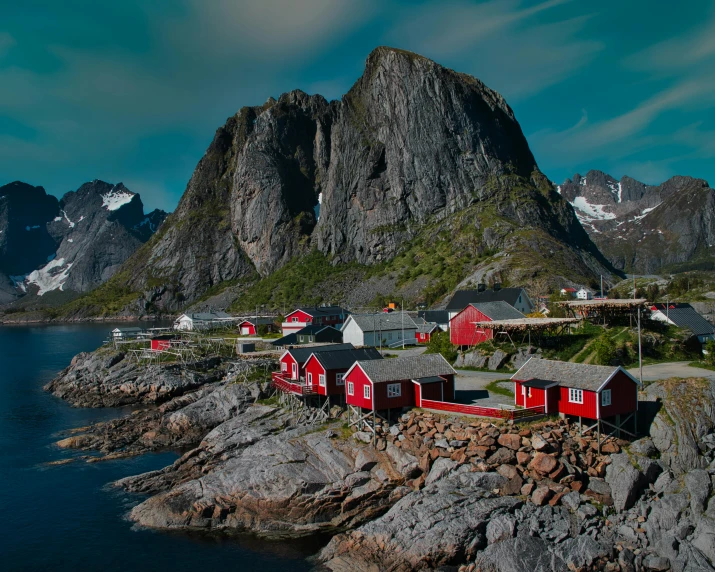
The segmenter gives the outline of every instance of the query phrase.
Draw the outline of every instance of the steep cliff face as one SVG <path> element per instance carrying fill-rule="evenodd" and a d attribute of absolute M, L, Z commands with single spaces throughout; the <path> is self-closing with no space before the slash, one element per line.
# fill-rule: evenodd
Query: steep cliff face
<path fill-rule="evenodd" d="M 616 268 L 646 274 L 672 270 L 709 269 L 715 267 L 715 253 L 711 250 L 715 242 L 715 194 L 706 181 L 678 175 L 657 186 L 649 186 L 625 176 L 619 181 L 599 171 L 590 171 L 584 176 L 576 175 L 559 186 L 560 194 L 572 204 L 585 229 L 604 254 Z"/>
<path fill-rule="evenodd" d="M 127 259 L 148 239 L 164 220 L 166 213 L 157 210 L 145 215 L 140 197 L 120 183 L 115 185 L 96 180 L 66 194 L 60 201 L 46 194 L 42 187 L 33 187 L 18 182 L 0 188 L 0 267 L 0 271 L 11 278 L 5 282 L 4 295 L 0 303 L 7 303 L 27 295 L 42 296 L 53 291 L 85 292 L 97 287 L 111 277 Z"/>
<path fill-rule="evenodd" d="M 178 207 L 159 233 L 128 262 L 120 276 L 109 288 L 131 287 L 151 309 L 174 311 L 194 301 L 219 284 L 265 278 L 296 257 L 317 249 L 335 264 L 354 262 L 369 266 L 390 260 L 431 227 L 438 232 L 462 232 L 454 227 L 455 216 L 469 211 L 464 253 L 504 250 L 502 260 L 491 262 L 490 271 L 507 271 L 533 251 L 537 257 L 563 249 L 569 262 L 562 266 L 580 277 L 609 272 L 571 210 L 541 174 L 511 109 L 501 96 L 476 79 L 444 68 L 419 55 L 389 48 L 377 48 L 368 58 L 364 74 L 341 100 L 328 103 L 323 97 L 293 90 L 258 107 L 243 108 L 220 129 L 192 177 Z"/>

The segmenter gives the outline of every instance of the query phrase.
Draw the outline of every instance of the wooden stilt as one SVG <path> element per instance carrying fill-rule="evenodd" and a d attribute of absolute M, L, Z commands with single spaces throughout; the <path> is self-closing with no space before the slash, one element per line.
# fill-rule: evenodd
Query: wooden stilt
<path fill-rule="evenodd" d="M 616 425 L 617 429 L 616 430 L 616 434 L 617 438 L 621 438 L 621 418 L 620 414 L 616 414 Z"/>
<path fill-rule="evenodd" d="M 376 444 L 376 414 L 374 408 L 372 412 L 373 416 L 373 420 L 372 418 L 373 424 L 373 438 L 372 442 L 374 447 Z"/>
<path fill-rule="evenodd" d="M 583 434 L 583 431 L 582 418 L 583 417 L 579 416 L 579 433 L 582 434 Z"/>
<path fill-rule="evenodd" d="M 601 452 L 601 423 L 600 418 L 597 423 L 597 452 L 600 456 Z"/>

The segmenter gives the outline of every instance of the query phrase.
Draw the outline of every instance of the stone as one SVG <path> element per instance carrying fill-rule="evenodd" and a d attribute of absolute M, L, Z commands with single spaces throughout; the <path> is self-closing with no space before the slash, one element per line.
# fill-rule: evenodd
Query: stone
<path fill-rule="evenodd" d="M 531 454 L 519 450 L 516 454 L 517 463 L 520 465 L 525 466 L 532 460 Z"/>
<path fill-rule="evenodd" d="M 518 472 L 513 465 L 501 465 L 497 468 L 497 472 L 503 476 L 508 479 L 513 479 L 519 476 Z"/>
<path fill-rule="evenodd" d="M 602 445 L 601 450 L 602 453 L 607 454 L 619 453 L 621 449 L 617 443 L 613 441 L 608 441 Z"/>
<path fill-rule="evenodd" d="M 549 443 L 538 434 L 534 434 L 531 438 L 531 445 L 534 450 L 539 451 L 544 451 L 549 448 Z"/>
<path fill-rule="evenodd" d="M 487 366 L 492 371 L 496 370 L 502 367 L 508 357 L 506 353 L 498 349 L 497 348 L 489 359 Z"/>
<path fill-rule="evenodd" d="M 573 491 L 563 495 L 561 499 L 561 504 L 566 507 L 573 512 L 575 512 L 581 504 L 580 495 L 579 493 Z"/>
<path fill-rule="evenodd" d="M 521 438 L 518 434 L 506 433 L 505 434 L 501 434 L 497 440 L 499 444 L 512 450 L 517 451 L 521 446 Z"/>
<path fill-rule="evenodd" d="M 643 562 L 644 567 L 648 570 L 652 570 L 655 572 L 662 572 L 670 570 L 670 563 L 669 559 L 661 556 L 652 555 L 648 555 Z"/>
<path fill-rule="evenodd" d="M 488 458 L 488 462 L 492 464 L 510 464 L 515 462 L 516 457 L 513 451 L 505 447 L 501 447 L 494 453 Z"/>
<path fill-rule="evenodd" d="M 441 458 L 436 459 L 426 479 L 425 484 L 429 485 L 438 480 L 441 479 L 454 470 L 457 466 L 456 462 L 447 458 Z"/>
<path fill-rule="evenodd" d="M 534 490 L 531 496 L 531 500 L 535 505 L 540 506 L 546 503 L 551 497 L 553 493 L 549 488 L 544 486 L 540 486 Z"/>
<path fill-rule="evenodd" d="M 705 511 L 707 500 L 710 496 L 712 489 L 712 482 L 710 476 L 707 471 L 700 469 L 696 469 L 685 474 L 684 479 L 685 485 L 690 495 L 690 504 L 693 514 L 701 514 Z"/>
<path fill-rule="evenodd" d="M 361 448 L 357 453 L 355 460 L 355 470 L 360 472 L 363 471 L 370 471 L 378 464 L 379 460 L 376 453 L 371 448 Z"/>
<path fill-rule="evenodd" d="M 358 431 L 351 436 L 356 440 L 365 443 L 371 443 L 374 435 L 370 432 L 362 431 Z"/>
<path fill-rule="evenodd" d="M 488 544 L 493 544 L 513 537 L 516 526 L 516 520 L 514 516 L 510 514 L 505 515 L 500 515 L 490 520 L 487 525 L 486 530 L 486 536 Z"/>
<path fill-rule="evenodd" d="M 387 445 L 385 451 L 386 455 L 391 459 L 397 471 L 404 477 L 409 478 L 417 476 L 420 472 L 418 459 L 414 456 L 391 443 Z"/>
<path fill-rule="evenodd" d="M 538 451 L 528 466 L 531 469 L 537 471 L 542 474 L 547 474 L 553 471 L 557 467 L 558 461 L 553 457 Z"/>
<path fill-rule="evenodd" d="M 536 486 L 532 483 L 528 483 L 523 485 L 520 491 L 522 496 L 529 496 L 532 492 Z"/>
<path fill-rule="evenodd" d="M 599 495 L 610 496 L 612 495 L 612 491 L 610 485 L 606 482 L 598 478 L 591 478 L 589 481 L 588 488 Z"/>
<path fill-rule="evenodd" d="M 644 437 L 633 442 L 630 446 L 630 451 L 645 457 L 652 457 L 658 454 L 658 451 L 650 437 Z"/>
<path fill-rule="evenodd" d="M 607 467 L 605 480 L 610 486 L 615 509 L 620 512 L 632 507 L 644 484 L 642 473 L 632 465 L 631 461 L 628 455 L 624 453 L 611 455 L 612 463 Z"/>
<path fill-rule="evenodd" d="M 549 550 L 551 544 L 540 538 L 526 535 L 517 534 L 516 537 L 489 545 L 477 555 L 475 562 L 477 571 L 486 572 L 569 572 L 568 566 L 561 557 Z"/>
<path fill-rule="evenodd" d="M 590 504 L 582 504 L 577 510 L 577 515 L 583 520 L 594 517 L 598 514 L 598 510 L 594 506 Z"/>

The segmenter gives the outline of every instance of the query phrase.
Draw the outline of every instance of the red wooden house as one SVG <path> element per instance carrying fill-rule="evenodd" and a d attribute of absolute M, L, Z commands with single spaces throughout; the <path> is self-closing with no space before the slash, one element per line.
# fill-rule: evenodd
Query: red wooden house
<path fill-rule="evenodd" d="M 479 322 L 525 318 L 523 314 L 504 301 L 494 301 L 496 302 L 476 303 L 470 304 L 454 316 L 450 321 L 450 340 L 452 344 L 459 346 L 472 346 L 490 340 L 493 336 L 493 331 L 479 328 L 475 323 Z"/>
<path fill-rule="evenodd" d="M 345 349 L 314 351 L 307 360 L 304 365 L 306 385 L 310 385 L 317 394 L 327 396 L 338 395 L 342 397 L 345 395 L 345 385 L 344 376 L 348 369 L 357 361 L 382 360 L 382 356 L 377 349 L 369 347 L 358 349 Z"/>
<path fill-rule="evenodd" d="M 169 349 L 171 344 L 171 340 L 175 339 L 175 335 L 166 334 L 162 335 L 151 337 L 150 343 L 151 351 L 163 351 Z"/>
<path fill-rule="evenodd" d="M 346 401 L 348 405 L 374 411 L 419 406 L 422 398 L 440 400 L 454 400 L 455 392 L 454 377 L 455 371 L 440 354 L 430 354 L 417 356 L 380 360 L 358 361 L 345 373 Z"/>
<path fill-rule="evenodd" d="M 337 306 L 323 306 L 319 307 L 301 307 L 286 315 L 282 327 L 282 332 L 284 336 L 298 331 L 311 324 L 318 325 L 338 326 L 343 323 L 349 314 L 347 310 Z"/>
<path fill-rule="evenodd" d="M 636 412 L 638 408 L 638 395 L 639 382 L 620 366 L 603 366 L 547 360 L 533 357 L 511 377 L 515 384 L 515 404 L 524 407 L 545 406 L 545 413 L 568 415 L 597 420 Z"/>
<path fill-rule="evenodd" d="M 273 372 L 284 379 L 292 381 L 301 381 L 305 384 L 305 364 L 311 354 L 326 351 L 332 351 L 350 349 L 354 349 L 353 344 L 328 344 L 321 346 L 299 347 L 288 348 L 280 357 L 280 372 Z"/>
<path fill-rule="evenodd" d="M 435 323 L 429 322 L 425 323 L 417 326 L 416 334 L 416 339 L 418 344 L 429 344 L 431 337 L 436 331 L 440 331 L 439 326 Z"/>
<path fill-rule="evenodd" d="M 246 319 L 238 324 L 238 330 L 241 335 L 247 335 L 252 336 L 257 334 L 259 326 L 265 326 L 268 331 L 274 331 L 275 329 L 274 318 L 265 316 L 259 316 Z"/>

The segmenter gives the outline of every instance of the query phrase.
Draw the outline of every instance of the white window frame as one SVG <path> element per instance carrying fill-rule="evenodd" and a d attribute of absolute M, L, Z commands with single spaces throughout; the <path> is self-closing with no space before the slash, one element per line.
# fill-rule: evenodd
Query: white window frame
<path fill-rule="evenodd" d="M 288 364 L 285 362 L 281 362 L 281 371 L 283 372 L 287 372 L 288 370 Z"/>
<path fill-rule="evenodd" d="M 291 376 L 292 379 L 297 379 L 298 377 L 298 368 L 296 363 L 293 363 L 292 365 Z"/>
<path fill-rule="evenodd" d="M 292 317 L 291 320 L 291 322 L 297 322 L 299 321 L 298 317 Z"/>
<path fill-rule="evenodd" d="M 346 374 L 342 373 L 336 373 L 336 385 L 341 386 L 343 386 L 345 384 L 344 375 Z"/>
<path fill-rule="evenodd" d="M 573 388 L 569 388 L 569 398 L 568 400 L 570 403 L 583 404 L 583 390 Z"/>
<path fill-rule="evenodd" d="M 354 395 L 354 383 L 352 382 L 348 382 L 347 387 L 347 391 L 348 395 Z"/>
<path fill-rule="evenodd" d="M 526 386 L 523 386 L 521 387 L 522 391 L 522 397 L 524 397 L 524 399 L 527 395 L 526 388 L 527 390 Z"/>
<path fill-rule="evenodd" d="M 601 396 L 601 406 L 604 407 L 610 406 L 612 403 L 612 394 L 610 389 L 606 389 L 602 391 Z"/>
<path fill-rule="evenodd" d="M 392 384 L 387 384 L 387 398 L 401 397 L 401 391 L 402 383 L 396 383 Z"/>
<path fill-rule="evenodd" d="M 326 378 L 324 374 L 319 374 L 319 384 L 321 387 L 325 387 L 326 385 Z"/>
<path fill-rule="evenodd" d="M 363 395 L 365 399 L 370 399 L 371 397 L 371 388 L 369 384 L 367 384 L 363 386 Z"/>

